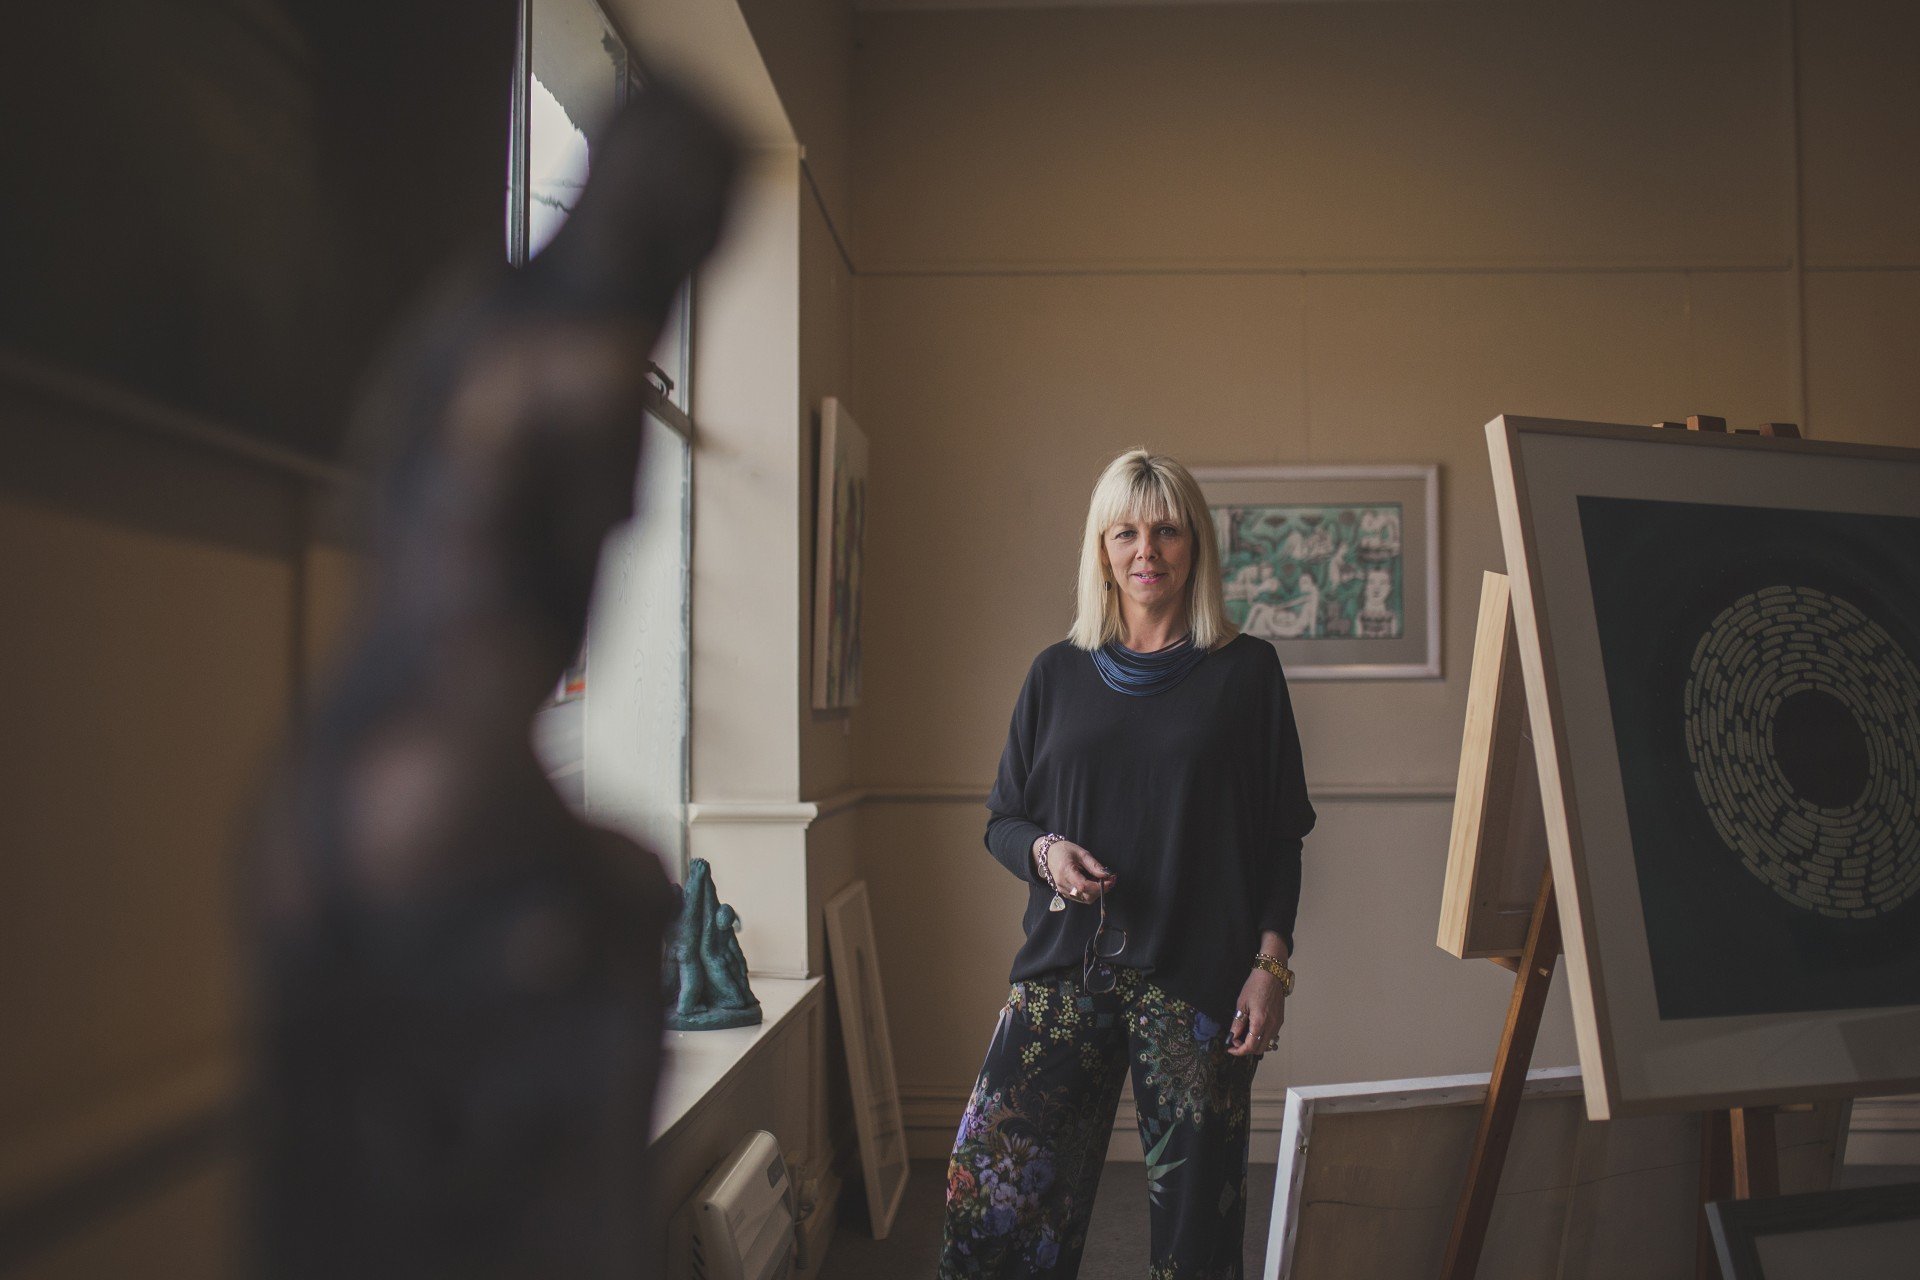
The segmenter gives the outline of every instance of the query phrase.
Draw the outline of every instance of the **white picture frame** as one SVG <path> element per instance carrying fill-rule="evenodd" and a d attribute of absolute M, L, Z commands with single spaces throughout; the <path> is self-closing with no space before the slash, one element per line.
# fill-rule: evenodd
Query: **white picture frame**
<path fill-rule="evenodd" d="M 1480 1074 L 1297 1087 L 1288 1090 L 1263 1276 L 1267 1280 L 1429 1280 L 1440 1271 L 1490 1077 Z M 1693 1280 L 1699 1203 L 1700 1116 L 1676 1112 L 1599 1124 L 1585 1119 L 1580 1068 L 1562 1065 L 1529 1071 L 1477 1273 L 1481 1280 Z M 1847 1106 L 1831 1103 L 1778 1118 L 1781 1184 L 1795 1190 L 1825 1190 L 1843 1159 Z"/>
<path fill-rule="evenodd" d="M 875 1240 L 887 1238 L 903 1195 L 910 1167 L 866 884 L 856 880 L 827 903 L 825 911 L 834 987 L 849 1071 L 866 1197 Z"/>

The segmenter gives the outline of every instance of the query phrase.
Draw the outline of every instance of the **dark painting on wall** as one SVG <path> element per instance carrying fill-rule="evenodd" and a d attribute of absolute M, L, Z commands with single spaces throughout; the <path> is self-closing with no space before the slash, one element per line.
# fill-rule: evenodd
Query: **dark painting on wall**
<path fill-rule="evenodd" d="M 1580 496 L 1578 508 L 1659 1011 L 1662 1019 L 1920 1004 L 1920 518 Z"/>

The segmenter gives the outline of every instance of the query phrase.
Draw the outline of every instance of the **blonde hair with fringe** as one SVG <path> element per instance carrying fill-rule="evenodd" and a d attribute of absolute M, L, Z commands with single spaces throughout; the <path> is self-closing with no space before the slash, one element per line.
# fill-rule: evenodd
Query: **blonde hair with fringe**
<path fill-rule="evenodd" d="M 1118 589 L 1112 589 L 1104 546 L 1105 534 L 1116 524 L 1131 520 L 1169 520 L 1184 527 L 1192 537 L 1193 553 L 1187 587 L 1186 616 L 1195 645 L 1214 650 L 1234 638 L 1238 631 L 1224 609 L 1218 541 L 1203 495 L 1189 471 L 1175 459 L 1136 447 L 1121 454 L 1108 465 L 1094 486 L 1084 531 L 1076 587 L 1076 615 L 1068 637 L 1075 647 L 1090 651 L 1122 637 Z"/>

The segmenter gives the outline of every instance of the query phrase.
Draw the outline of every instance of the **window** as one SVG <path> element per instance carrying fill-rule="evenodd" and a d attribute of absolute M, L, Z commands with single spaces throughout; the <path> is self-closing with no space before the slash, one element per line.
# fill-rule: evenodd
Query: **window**
<path fill-rule="evenodd" d="M 683 293 L 653 355 L 661 389 L 636 427 L 644 433 L 634 521 L 611 535 L 605 546 L 584 651 L 534 721 L 534 746 L 563 797 L 595 822 L 629 834 L 656 852 L 674 880 L 684 879 L 689 675 L 689 605 L 693 422 L 687 417 L 688 300 Z M 510 262 L 522 266 L 543 249 L 570 213 L 589 174 L 594 141 L 632 90 L 634 72 L 625 45 L 593 0 L 523 0 L 507 186 L 507 249 Z"/>
<path fill-rule="evenodd" d="M 514 85 L 508 180 L 507 241 L 509 261 L 521 266 L 542 249 L 570 213 L 588 176 L 591 143 L 627 98 L 631 64 L 623 42 L 592 0 L 522 0 Z"/>

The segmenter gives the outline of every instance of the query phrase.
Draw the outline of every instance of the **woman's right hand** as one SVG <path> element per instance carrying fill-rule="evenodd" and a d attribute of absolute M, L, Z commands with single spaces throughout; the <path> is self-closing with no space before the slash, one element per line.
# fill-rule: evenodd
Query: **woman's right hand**
<path fill-rule="evenodd" d="M 1048 869 L 1057 890 L 1067 899 L 1084 903 L 1097 901 L 1102 888 L 1111 889 L 1117 881 L 1117 876 L 1094 858 L 1087 849 L 1069 840 L 1061 839 L 1052 843 L 1046 854 Z"/>

